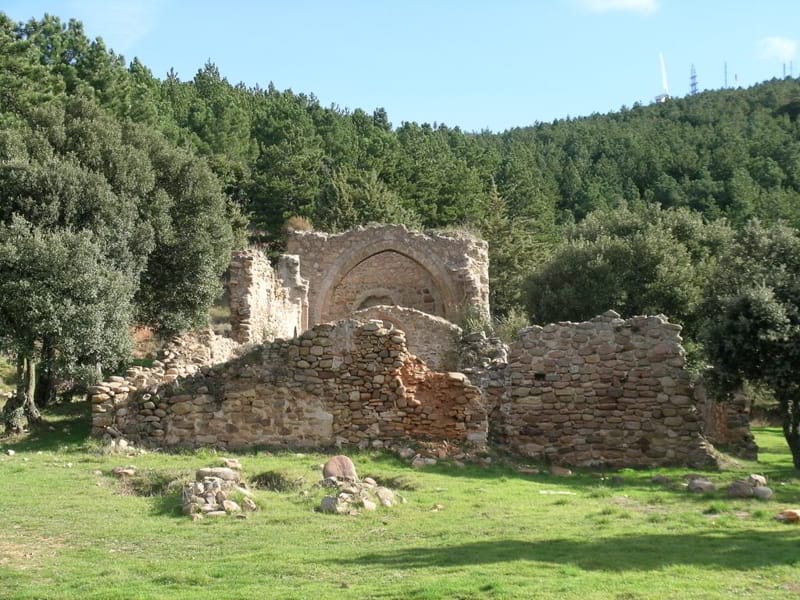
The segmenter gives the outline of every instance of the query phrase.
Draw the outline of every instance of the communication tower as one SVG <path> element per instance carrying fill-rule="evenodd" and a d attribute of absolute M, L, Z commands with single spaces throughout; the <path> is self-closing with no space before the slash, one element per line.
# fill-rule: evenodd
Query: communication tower
<path fill-rule="evenodd" d="M 656 103 L 663 103 L 670 99 L 665 63 L 663 53 L 659 53 L 661 73 L 662 87 L 662 93 L 655 98 Z"/>
<path fill-rule="evenodd" d="M 694 64 L 691 65 L 690 84 L 690 95 L 694 95 L 698 93 L 698 86 L 696 70 Z"/>

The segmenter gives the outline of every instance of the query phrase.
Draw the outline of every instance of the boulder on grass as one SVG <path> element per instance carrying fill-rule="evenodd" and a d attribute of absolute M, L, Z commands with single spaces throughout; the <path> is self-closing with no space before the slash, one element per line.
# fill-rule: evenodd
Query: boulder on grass
<path fill-rule="evenodd" d="M 343 455 L 339 455 L 333 457 L 327 461 L 323 467 L 322 474 L 324 479 L 332 477 L 338 480 L 357 481 L 357 476 L 356 469 L 353 462 L 349 457 Z"/>

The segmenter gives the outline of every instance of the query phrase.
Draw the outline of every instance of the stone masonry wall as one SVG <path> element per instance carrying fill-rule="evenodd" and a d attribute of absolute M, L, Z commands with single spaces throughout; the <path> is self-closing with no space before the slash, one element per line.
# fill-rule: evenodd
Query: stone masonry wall
<path fill-rule="evenodd" d="M 428 314 L 419 310 L 397 306 L 375 306 L 355 312 L 352 317 L 364 320 L 381 320 L 392 325 L 405 333 L 408 351 L 419 358 L 434 371 L 446 371 L 454 369 L 457 360 L 457 344 L 463 334 L 461 328 L 445 319 Z"/>
<path fill-rule="evenodd" d="M 151 368 L 132 367 L 125 377 L 113 377 L 89 389 L 93 415 L 93 436 L 121 436 L 145 445 L 168 447 L 185 446 L 249 447 L 263 445 L 316 446 L 338 443 L 352 444 L 391 443 L 405 439 L 483 442 L 487 440 L 511 452 L 551 462 L 585 466 L 711 465 L 715 454 L 704 438 L 685 366 L 678 327 L 660 316 L 621 319 L 611 311 L 588 322 L 555 324 L 525 329 L 508 350 L 508 363 L 502 361 L 505 350 L 485 338 L 467 343 L 468 374 L 432 370 L 411 352 L 406 334 L 397 328 L 397 316 L 418 316 L 417 332 L 429 329 L 434 317 L 399 307 L 373 307 L 364 313 L 388 312 L 385 320 L 346 320 L 318 325 L 296 338 L 246 347 L 208 331 L 176 337 Z"/>
<path fill-rule="evenodd" d="M 259 249 L 248 249 L 235 253 L 230 266 L 229 290 L 231 314 L 231 332 L 233 339 L 239 343 L 259 343 L 281 337 L 292 337 L 307 328 L 307 283 L 300 277 L 299 262 L 296 256 L 286 255 L 280 256 L 274 269 L 268 259 Z"/>
<path fill-rule="evenodd" d="M 206 366 L 186 377 L 168 377 L 163 372 L 161 381 L 154 381 L 154 374 L 132 369 L 126 378 L 115 378 L 91 389 L 95 435 L 112 432 L 143 444 L 169 447 L 210 445 L 231 448 L 265 445 L 316 446 L 337 443 L 359 444 L 380 440 L 386 444 L 401 439 L 420 439 L 485 442 L 487 429 L 486 414 L 479 390 L 459 373 L 435 373 L 408 352 L 405 334 L 379 321 L 343 321 L 315 326 L 297 338 L 258 345 L 245 355 L 215 366 Z"/>
<path fill-rule="evenodd" d="M 508 366 L 492 372 L 485 389 L 493 405 L 490 420 L 492 441 L 516 453 L 557 463 L 576 465 L 643 466 L 677 464 L 699 466 L 713 462 L 710 448 L 702 436 L 700 424 L 694 405 L 678 326 L 668 323 L 664 317 L 639 317 L 623 320 L 612 310 L 588 322 L 578 323 L 567 322 L 525 329 L 510 347 Z"/>
<path fill-rule="evenodd" d="M 757 460 L 758 448 L 750 428 L 750 411 L 746 397 L 741 393 L 737 393 L 729 401 L 719 401 L 708 396 L 704 384 L 695 386 L 695 398 L 702 421 L 704 437 L 713 444 L 723 447 L 730 453 L 738 457 L 750 460 Z"/>
<path fill-rule="evenodd" d="M 290 232 L 287 243 L 287 252 L 299 256 L 301 276 L 309 282 L 309 324 L 347 317 L 356 310 L 376 304 L 394 304 L 410 306 L 452 320 L 466 307 L 472 307 L 485 317 L 489 317 L 488 260 L 488 246 L 485 242 L 460 234 L 409 231 L 405 227 L 388 225 L 360 228 L 339 234 L 297 231 Z"/>
<path fill-rule="evenodd" d="M 98 438 L 109 433 L 118 437 L 121 432 L 114 426 L 126 419 L 129 411 L 127 407 L 129 399 L 141 391 L 164 384 L 168 384 L 178 379 L 190 377 L 204 368 L 230 360 L 240 345 L 229 338 L 217 335 L 210 329 L 177 335 L 162 349 L 151 367 L 131 367 L 125 377 L 113 376 L 89 389 L 92 403 L 92 434 Z M 148 394 L 143 403 L 151 402 L 143 407 L 143 418 L 150 417 L 154 438 L 163 437 L 163 428 L 159 431 L 160 418 L 165 416 L 166 405 L 153 403 Z"/>

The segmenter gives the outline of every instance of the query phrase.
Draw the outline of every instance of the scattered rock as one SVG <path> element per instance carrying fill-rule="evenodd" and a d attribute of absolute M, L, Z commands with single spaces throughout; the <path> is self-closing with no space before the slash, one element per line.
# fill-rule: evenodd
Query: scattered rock
<path fill-rule="evenodd" d="M 766 500 L 772 497 L 773 493 L 772 489 L 766 486 L 759 485 L 753 488 L 754 496 L 761 500 Z"/>
<path fill-rule="evenodd" d="M 521 466 L 523 467 L 518 467 L 517 471 L 522 474 L 536 475 L 541 473 L 540 469 L 535 468 L 531 467 Z"/>
<path fill-rule="evenodd" d="M 332 477 L 339 479 L 346 479 L 352 481 L 357 481 L 357 475 L 354 463 L 349 457 L 343 455 L 339 455 L 333 457 L 327 461 L 323 467 L 323 478 Z"/>
<path fill-rule="evenodd" d="M 242 500 L 242 506 L 245 511 L 253 512 L 257 510 L 257 505 L 251 497 L 247 496 Z"/>
<path fill-rule="evenodd" d="M 734 498 L 750 498 L 754 496 L 754 486 L 751 484 L 749 479 L 743 479 L 732 482 L 728 488 L 728 496 Z"/>
<path fill-rule="evenodd" d="M 338 496 L 324 496 L 320 502 L 319 511 L 324 513 L 333 514 L 339 514 L 347 512 L 347 507 L 342 503 L 340 503 Z"/>
<path fill-rule="evenodd" d="M 690 480 L 687 487 L 688 491 L 696 493 L 707 493 L 714 492 L 716 489 L 715 485 L 709 480 L 701 477 L 697 477 Z"/>
<path fill-rule="evenodd" d="M 120 466 L 112 469 L 112 474 L 119 478 L 130 477 L 134 475 L 137 469 L 133 466 Z"/>
<path fill-rule="evenodd" d="M 549 469 L 550 474 L 561 477 L 566 477 L 574 475 L 571 470 L 567 468 L 556 465 L 551 465 Z"/>
<path fill-rule="evenodd" d="M 241 471 L 242 467 L 240 462 L 238 459 L 228 458 L 223 458 L 223 466 L 226 468 L 232 469 L 236 471 Z"/>
<path fill-rule="evenodd" d="M 227 516 L 227 512 L 223 510 L 222 511 L 218 510 L 213 510 L 215 511 L 211 511 L 204 513 L 209 517 L 222 517 Z"/>
<path fill-rule="evenodd" d="M 381 504 L 386 507 L 390 507 L 396 504 L 395 494 L 389 489 L 385 487 L 376 487 L 375 490 L 375 494 L 378 498 Z"/>
<path fill-rule="evenodd" d="M 377 510 L 377 504 L 371 500 L 366 498 L 362 500 L 362 505 L 365 511 L 373 511 Z"/>
<path fill-rule="evenodd" d="M 431 512 L 438 512 L 444 509 L 444 507 L 442 504 L 438 504 L 438 502 L 436 505 L 435 503 L 431 509 Z"/>
<path fill-rule="evenodd" d="M 410 447 L 405 447 L 407 448 L 400 449 L 397 453 L 400 458 L 405 459 L 409 459 L 415 456 L 416 452 Z"/>
<path fill-rule="evenodd" d="M 9 456 L 13 456 L 17 453 L 15 451 L 11 449 L 7 449 L 6 452 L 7 455 Z"/>
<path fill-rule="evenodd" d="M 746 480 L 754 487 L 763 486 L 767 486 L 767 480 L 765 476 L 758 474 L 750 474 Z"/>
<path fill-rule="evenodd" d="M 670 485 L 672 482 L 671 478 L 661 475 L 656 475 L 651 478 L 651 483 L 662 485 Z"/>
<path fill-rule="evenodd" d="M 411 466 L 418 469 L 437 464 L 437 460 L 433 458 L 429 457 L 423 457 L 418 455 L 412 460 Z"/>
<path fill-rule="evenodd" d="M 782 522 L 793 523 L 800 522 L 800 509 L 787 509 L 775 516 L 775 519 Z"/>
<path fill-rule="evenodd" d="M 225 481 L 239 482 L 240 477 L 239 473 L 233 469 L 228 467 L 209 467 L 207 468 L 198 469 L 196 473 L 196 478 L 199 482 L 208 477 L 218 478 Z"/>
<path fill-rule="evenodd" d="M 231 500 L 227 499 L 222 502 L 222 506 L 227 513 L 237 513 L 243 511 L 239 504 Z"/>
<path fill-rule="evenodd" d="M 373 487 L 377 486 L 377 482 L 374 479 L 370 477 L 365 477 L 362 483 L 369 486 Z"/>

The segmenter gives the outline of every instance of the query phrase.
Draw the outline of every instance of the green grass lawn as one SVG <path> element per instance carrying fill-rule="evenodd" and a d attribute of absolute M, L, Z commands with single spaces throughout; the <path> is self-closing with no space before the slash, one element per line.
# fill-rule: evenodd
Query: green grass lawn
<path fill-rule="evenodd" d="M 180 514 L 175 493 L 158 494 L 159 483 L 191 476 L 197 467 L 219 464 L 221 456 L 211 451 L 177 454 L 150 453 L 132 457 L 105 454 L 101 446 L 87 438 L 86 404 L 59 406 L 43 431 L 21 440 L 0 440 L 0 481 L 0 598 L 95 599 L 170 598 L 202 599 L 253 598 L 620 598 L 787 598 L 800 596 L 800 526 L 777 523 L 772 517 L 783 508 L 800 507 L 800 473 L 794 472 L 783 439 L 775 428 L 756 431 L 762 458 L 759 463 L 740 462 L 727 471 L 707 473 L 720 486 L 750 472 L 766 473 L 776 494 L 771 501 L 729 500 L 723 490 L 708 496 L 689 495 L 681 486 L 684 469 L 581 473 L 569 478 L 518 474 L 510 461 L 499 457 L 491 468 L 438 465 L 417 472 L 393 456 L 376 452 L 351 453 L 362 477 L 370 475 L 406 497 L 406 504 L 356 516 L 325 515 L 314 510 L 323 492 L 314 488 L 325 453 L 257 452 L 236 454 L 250 478 L 271 470 L 302 481 L 297 489 L 255 492 L 261 510 L 245 520 L 225 518 L 193 522 Z M 109 474 L 114 466 L 133 464 L 143 475 L 137 495 Z M 674 485 L 652 484 L 654 473 L 673 477 Z"/>

